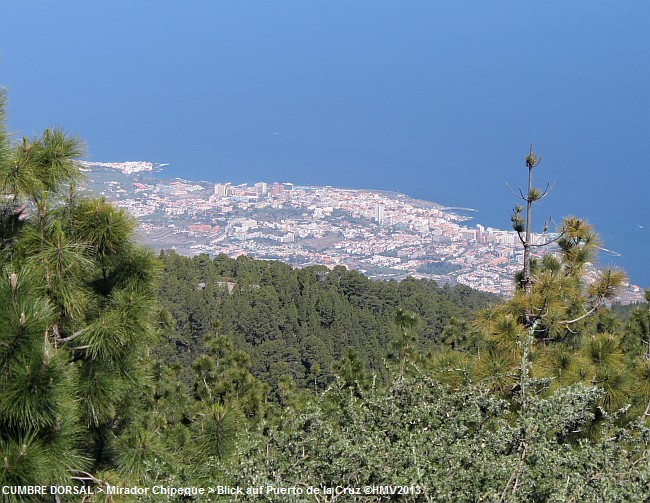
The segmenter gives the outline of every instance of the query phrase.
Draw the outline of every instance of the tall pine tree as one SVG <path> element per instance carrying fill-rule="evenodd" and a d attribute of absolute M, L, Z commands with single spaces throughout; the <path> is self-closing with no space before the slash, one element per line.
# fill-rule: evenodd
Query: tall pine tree
<path fill-rule="evenodd" d="M 130 457 L 114 450 L 122 435 L 132 435 L 141 425 L 148 400 L 147 373 L 147 347 L 156 335 L 152 321 L 156 267 L 152 254 L 133 243 L 134 222 L 124 211 L 116 209 L 102 199 L 79 199 L 74 186 L 83 177 L 74 160 L 84 153 L 82 142 L 60 130 L 47 130 L 38 137 L 12 142 L 5 127 L 5 92 L 0 93 L 0 447 L 5 469 L 0 474 L 0 484 L 49 484 L 98 479 L 103 470 L 120 470 L 120 461 Z"/>

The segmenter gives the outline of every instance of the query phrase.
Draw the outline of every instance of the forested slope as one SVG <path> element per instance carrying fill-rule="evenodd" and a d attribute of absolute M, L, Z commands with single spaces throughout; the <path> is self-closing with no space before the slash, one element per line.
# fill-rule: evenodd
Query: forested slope
<path fill-rule="evenodd" d="M 418 350 L 422 353 L 440 346 L 442 331 L 451 319 L 468 319 L 474 311 L 496 302 L 497 298 L 461 285 L 438 287 L 434 281 L 409 278 L 401 282 L 371 281 L 360 273 L 340 266 L 331 270 L 323 266 L 295 269 L 279 262 L 254 260 L 244 256 L 234 259 L 221 255 L 212 260 L 205 254 L 189 259 L 170 252 L 161 254 L 163 271 L 158 292 L 159 303 L 172 314 L 174 329 L 167 334 L 171 347 L 164 350 L 165 358 L 175 357 L 185 365 L 204 350 L 203 338 L 207 335 L 218 333 L 232 340 L 236 348 L 247 352 L 251 356 L 253 373 L 274 387 L 283 375 L 291 376 L 300 388 L 315 381 L 321 388 L 333 380 L 333 367 L 352 348 L 364 365 L 377 372 L 382 372 L 390 352 L 390 344 L 398 330 L 393 320 L 398 307 L 413 312 L 421 321 L 417 328 Z"/>

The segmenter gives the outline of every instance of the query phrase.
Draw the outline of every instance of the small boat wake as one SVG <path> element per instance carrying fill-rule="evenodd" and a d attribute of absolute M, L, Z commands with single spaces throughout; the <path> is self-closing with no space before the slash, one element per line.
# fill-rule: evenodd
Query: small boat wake
<path fill-rule="evenodd" d="M 614 256 L 618 257 L 622 256 L 622 254 L 618 252 L 601 247 L 597 247 L 599 250 L 610 254 Z"/>

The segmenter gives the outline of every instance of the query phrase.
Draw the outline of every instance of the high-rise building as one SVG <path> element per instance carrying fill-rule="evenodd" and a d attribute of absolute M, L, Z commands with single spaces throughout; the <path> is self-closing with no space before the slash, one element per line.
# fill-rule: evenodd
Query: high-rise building
<path fill-rule="evenodd" d="M 460 235 L 462 239 L 469 242 L 477 240 L 476 239 L 476 231 L 473 229 L 461 229 L 460 231 Z"/>
<path fill-rule="evenodd" d="M 228 191 L 231 185 L 231 183 L 226 183 L 228 184 L 216 184 L 214 188 L 214 194 L 220 197 L 224 197 L 228 195 Z"/>
<path fill-rule="evenodd" d="M 384 206 L 383 204 L 379 204 L 375 206 L 374 211 L 374 219 L 379 225 L 383 225 L 385 220 L 384 210 Z"/>
<path fill-rule="evenodd" d="M 266 195 L 269 191 L 268 184 L 265 182 L 258 182 L 254 184 L 254 190 L 257 194 L 262 195 Z"/>

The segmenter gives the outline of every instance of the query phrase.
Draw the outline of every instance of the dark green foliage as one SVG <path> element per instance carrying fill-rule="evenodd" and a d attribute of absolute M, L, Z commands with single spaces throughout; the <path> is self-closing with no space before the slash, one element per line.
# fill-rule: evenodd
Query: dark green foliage
<path fill-rule="evenodd" d="M 639 303 L 623 304 L 619 302 L 614 302 L 610 307 L 611 312 L 622 322 L 627 322 L 632 314 L 636 309 L 640 307 L 644 307 L 644 304 Z"/>
<path fill-rule="evenodd" d="M 358 353 L 353 349 L 349 349 L 347 354 L 336 364 L 334 368 L 337 374 L 341 379 L 343 387 L 346 387 L 354 389 L 367 387 L 368 379 L 363 363 L 360 361 Z"/>
<path fill-rule="evenodd" d="M 626 320 L 623 343 L 627 350 L 639 354 L 644 354 L 650 356 L 650 304 L 640 304 L 638 305 L 631 305 L 629 310 L 625 316 Z"/>
<path fill-rule="evenodd" d="M 471 322 L 471 310 L 486 299 L 463 287 L 440 289 L 432 282 L 409 279 L 402 282 L 372 282 L 355 272 L 317 267 L 294 271 L 283 264 L 222 257 L 185 259 L 172 254 L 162 255 L 166 277 L 162 301 L 177 321 L 179 350 L 165 353 L 194 360 L 196 404 L 189 417 L 192 436 L 199 439 L 198 430 L 208 432 L 209 444 L 184 440 L 187 451 L 205 462 L 192 476 L 202 480 L 216 477 L 241 486 L 350 486 L 401 484 L 419 487 L 422 493 L 405 497 L 403 501 L 564 501 L 574 496 L 579 500 L 642 501 L 650 485 L 646 453 L 649 432 L 637 422 L 650 402 L 650 374 L 646 359 L 620 345 L 629 332 L 604 308 L 585 320 L 572 345 L 560 343 L 547 347 L 533 340 L 516 313 L 507 312 L 518 303 L 484 310 L 478 323 Z M 242 411 L 241 401 L 232 391 L 242 379 L 231 379 L 226 368 L 229 356 L 243 350 L 253 358 L 236 358 L 235 376 L 250 364 L 249 379 L 255 390 L 261 380 L 272 387 L 268 396 L 274 403 L 263 406 L 247 427 L 229 428 L 226 411 Z M 561 262 L 543 258 L 535 267 L 536 274 L 559 274 Z M 219 403 L 218 414 L 224 414 L 223 428 L 213 421 L 208 403 Z M 355 501 L 390 501 L 391 495 L 371 499 L 364 495 Z M 169 427 L 167 440 L 178 439 L 178 427 Z M 200 335 L 216 330 L 221 335 L 202 341 Z M 268 496 L 270 501 L 291 501 L 290 496 Z M 311 501 L 314 497 L 302 495 L 293 501 Z M 568 287 L 563 301 L 569 302 L 573 291 Z M 545 295 L 554 295 L 552 278 Z M 173 290 L 178 297 L 164 297 Z"/>
<path fill-rule="evenodd" d="M 160 355 L 169 360 L 177 358 L 187 366 L 203 349 L 203 337 L 211 332 L 215 323 L 219 323 L 221 333 L 233 342 L 235 348 L 245 351 L 252 356 L 252 370 L 255 375 L 275 388 L 283 375 L 290 375 L 300 388 L 316 386 L 322 389 L 333 377 L 333 364 L 353 348 L 362 364 L 375 373 L 384 374 L 384 362 L 400 337 L 405 345 L 400 351 L 412 353 L 439 346 L 443 329 L 451 318 L 468 318 L 471 312 L 495 300 L 492 296 L 480 293 L 463 286 L 439 288 L 434 281 L 409 278 L 401 282 L 374 282 L 359 273 L 339 266 L 331 270 L 321 266 L 295 270 L 284 264 L 241 257 L 235 260 L 221 255 L 211 261 L 206 255 L 188 259 L 172 253 L 161 254 L 164 272 L 159 293 L 160 303 L 175 319 L 177 331 L 169 336 L 170 347 L 160 351 Z M 394 318 L 398 309 L 411 313 L 420 321 L 404 333 L 404 327 L 396 326 Z M 313 364 L 322 369 L 315 381 L 310 374 Z"/>
<path fill-rule="evenodd" d="M 77 421 L 79 413 L 75 405 L 77 395 L 72 380 L 73 376 L 67 371 L 68 353 L 52 346 L 50 329 L 54 316 L 53 311 L 45 300 L 34 294 L 35 289 L 26 273 L 10 274 L 4 268 L 0 285 L 0 445 L 5 462 L 0 478 L 3 485 L 14 484 L 52 483 L 63 480 L 70 475 L 70 470 L 88 467 L 88 460 L 83 458 L 77 447 L 82 431 Z"/>
<path fill-rule="evenodd" d="M 153 256 L 133 243 L 134 220 L 101 199 L 77 199 L 73 184 L 82 177 L 74 159 L 83 154 L 81 142 L 59 130 L 47 130 L 40 136 L 12 144 L 6 134 L 3 121 L 4 101 L 0 96 L 0 214 L 2 234 L 0 241 L 0 448 L 4 454 L 4 469 L 0 474 L 2 485 L 77 484 L 83 472 L 105 470 L 107 475 L 140 469 L 121 434 L 138 435 L 148 403 L 146 348 L 156 337 L 153 323 L 154 285 L 157 275 Z M 118 456 L 115 449 L 118 445 L 123 447 Z M 85 481 L 97 480 L 85 475 Z"/>

